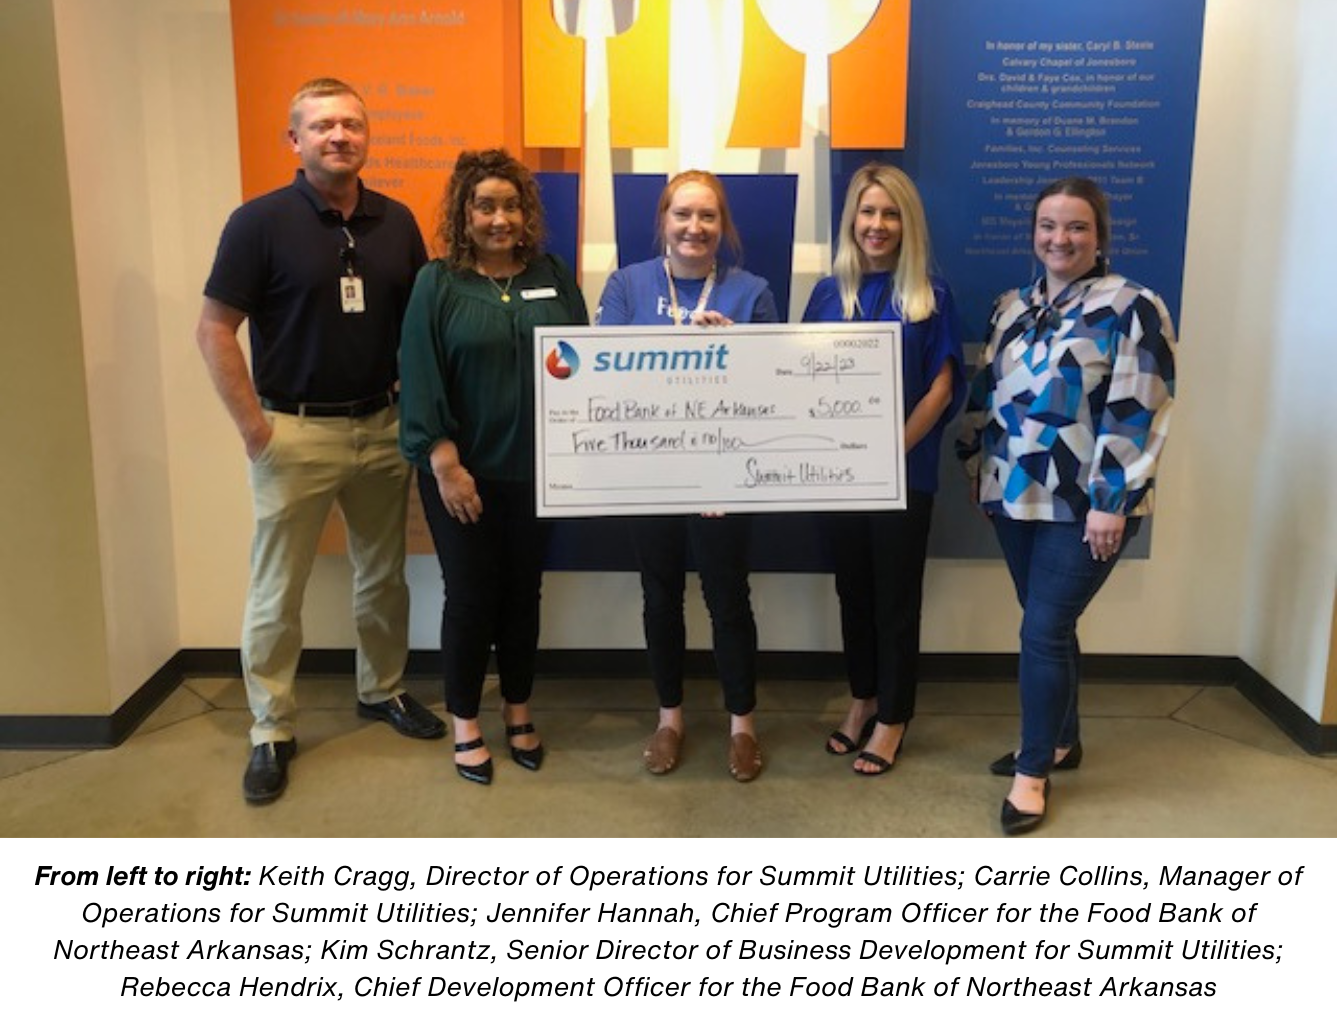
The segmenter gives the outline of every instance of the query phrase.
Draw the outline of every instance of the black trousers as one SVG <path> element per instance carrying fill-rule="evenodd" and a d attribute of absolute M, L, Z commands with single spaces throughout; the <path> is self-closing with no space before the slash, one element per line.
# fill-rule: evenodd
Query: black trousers
<path fill-rule="evenodd" d="M 449 713 L 468 720 L 477 717 L 490 652 L 495 648 L 502 699 L 508 703 L 526 703 L 532 692 L 540 624 L 539 612 L 542 568 L 550 531 L 548 523 L 536 518 L 532 484 L 475 480 L 484 510 L 477 524 L 460 523 L 446 512 L 433 475 L 419 470 L 418 485 L 442 573 L 445 597 L 441 629 L 441 644 L 446 703 Z"/>
<path fill-rule="evenodd" d="M 826 517 L 826 528 L 835 559 L 835 578 L 840 607 L 842 635 L 850 690 L 855 699 L 877 698 L 877 720 L 884 724 L 905 723 L 913 719 L 917 686 L 923 582 L 933 501 L 932 493 L 910 491 L 905 512 L 837 513 Z"/>
<path fill-rule="evenodd" d="M 748 715 L 755 707 L 756 690 L 757 632 L 751 606 L 747 564 L 749 527 L 747 517 L 734 515 L 721 517 L 681 516 L 633 518 L 631 529 L 641 575 L 643 595 L 643 620 L 651 674 L 661 707 L 674 708 L 682 704 L 686 640 L 684 598 L 689 542 L 700 574 L 703 593 L 711 618 L 714 655 L 727 709 L 733 715 Z"/>

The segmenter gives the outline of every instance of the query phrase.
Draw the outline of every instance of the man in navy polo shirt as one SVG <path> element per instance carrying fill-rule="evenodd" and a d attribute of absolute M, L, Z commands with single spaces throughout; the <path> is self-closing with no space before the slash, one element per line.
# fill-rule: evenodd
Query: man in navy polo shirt
<path fill-rule="evenodd" d="M 367 158 L 369 135 L 366 106 L 351 86 L 332 78 L 303 84 L 290 103 L 288 137 L 301 165 L 291 185 L 248 202 L 234 212 L 223 231 L 197 329 L 197 340 L 215 386 L 240 433 L 248 457 L 256 523 L 242 641 L 243 670 L 254 723 L 243 791 L 249 803 L 266 803 L 282 795 L 296 747 L 294 678 L 302 645 L 301 608 L 322 527 L 336 501 L 346 522 L 354 580 L 354 614 L 358 635 L 357 678 L 359 716 L 387 721 L 402 735 L 427 739 L 444 736 L 445 724 L 401 688 L 407 652 L 409 594 L 403 574 L 409 469 L 398 454 L 397 359 L 401 320 L 417 270 L 426 262 L 425 246 L 409 209 L 363 186 L 358 175 Z M 253 370 L 248 374 L 237 332 L 248 318 Z"/>

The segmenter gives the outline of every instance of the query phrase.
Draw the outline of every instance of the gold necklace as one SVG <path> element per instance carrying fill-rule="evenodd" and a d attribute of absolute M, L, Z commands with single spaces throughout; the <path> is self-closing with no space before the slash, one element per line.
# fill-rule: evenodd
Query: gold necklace
<path fill-rule="evenodd" d="M 494 278 L 489 275 L 483 275 L 492 285 L 497 291 L 503 303 L 509 303 L 511 300 L 510 290 L 516 274 L 512 273 L 508 278 L 504 287 L 497 282 Z"/>

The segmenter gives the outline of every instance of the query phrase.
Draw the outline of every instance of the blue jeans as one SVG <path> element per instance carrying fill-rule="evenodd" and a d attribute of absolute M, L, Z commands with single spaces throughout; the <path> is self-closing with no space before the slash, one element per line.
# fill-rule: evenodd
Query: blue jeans
<path fill-rule="evenodd" d="M 996 514 L 992 520 L 1023 611 L 1019 676 L 1022 733 L 1017 773 L 1045 779 L 1052 768 L 1055 747 L 1072 747 L 1079 739 L 1078 694 L 1080 652 L 1076 632 L 1079 617 L 1107 579 L 1125 547 L 1140 528 L 1140 518 L 1127 518 L 1121 550 L 1104 563 L 1094 558 L 1083 539 L 1084 524 L 1011 520 Z"/>

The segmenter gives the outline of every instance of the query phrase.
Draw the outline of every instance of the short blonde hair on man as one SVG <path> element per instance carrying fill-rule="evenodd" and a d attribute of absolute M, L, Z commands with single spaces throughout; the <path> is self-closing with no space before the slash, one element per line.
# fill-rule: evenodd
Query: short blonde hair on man
<path fill-rule="evenodd" d="M 291 99 L 289 108 L 290 126 L 294 129 L 300 127 L 299 106 L 304 100 L 332 96 L 348 95 L 355 99 L 362 108 L 364 122 L 367 118 L 367 110 L 365 102 L 359 93 L 351 86 L 341 80 L 327 77 L 309 80 L 299 87 Z"/>

